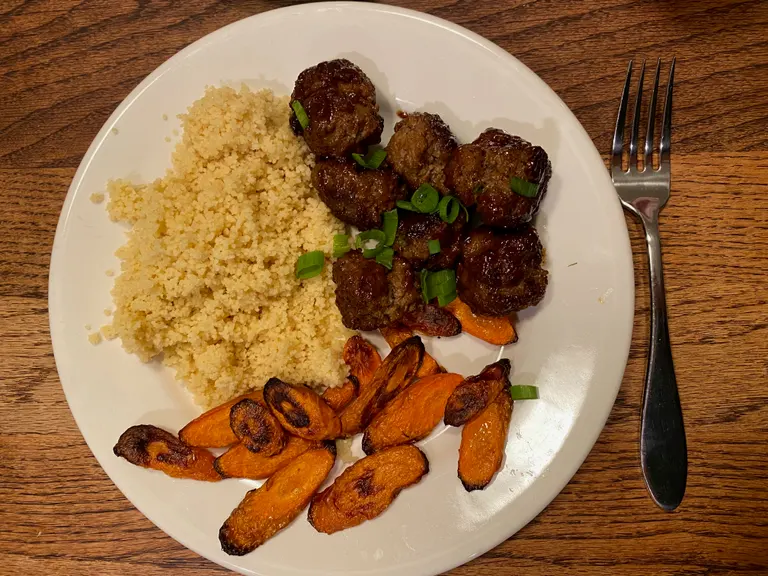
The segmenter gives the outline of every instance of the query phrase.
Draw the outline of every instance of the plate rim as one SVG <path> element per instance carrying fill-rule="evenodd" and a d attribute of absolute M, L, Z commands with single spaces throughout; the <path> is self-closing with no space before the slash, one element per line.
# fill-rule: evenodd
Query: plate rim
<path fill-rule="evenodd" d="M 244 574 L 257 574 L 252 571 L 247 572 L 227 559 L 211 558 L 197 547 L 176 536 L 172 536 L 165 522 L 135 503 L 126 493 L 113 475 L 109 473 L 85 436 L 59 369 L 62 364 L 61 347 L 56 351 L 57 331 L 54 320 L 58 306 L 55 301 L 56 284 L 60 274 L 61 260 L 57 258 L 64 240 L 65 230 L 76 194 L 90 165 L 111 129 L 136 100 L 153 84 L 164 75 L 182 64 L 186 58 L 239 27 L 247 27 L 249 22 L 270 18 L 278 19 L 288 14 L 305 16 L 331 10 L 340 11 L 380 13 L 413 19 L 428 25 L 436 26 L 472 42 L 496 58 L 520 71 L 543 91 L 550 93 L 553 102 L 573 118 L 580 136 L 591 144 L 587 153 L 604 168 L 600 154 L 583 125 L 553 89 L 521 61 L 495 43 L 460 25 L 436 16 L 410 9 L 381 4 L 340 1 L 330 1 L 295 5 L 270 10 L 246 17 L 216 29 L 181 49 L 166 60 L 145 77 L 121 102 L 105 122 L 90 144 L 77 169 L 67 192 L 58 221 L 51 253 L 48 289 L 49 327 L 53 351 L 60 383 L 72 415 L 86 444 L 104 472 L 132 505 L 169 537 L 200 556 L 230 570 Z M 428 557 L 434 560 L 429 569 L 411 573 L 422 575 L 438 574 L 464 564 L 494 548 L 516 534 L 542 512 L 564 489 L 589 455 L 603 430 L 621 386 L 629 355 L 634 319 L 634 267 L 628 229 L 624 226 L 622 240 L 623 260 L 628 263 L 626 283 L 633 289 L 628 291 L 623 321 L 624 333 L 614 337 L 621 340 L 624 351 L 622 366 L 614 392 L 596 420 L 601 425 L 590 428 L 589 442 L 582 442 L 583 449 L 559 465 L 567 470 L 559 475 L 561 479 L 554 490 L 533 507 L 533 512 L 525 515 L 519 527 L 485 540 L 476 553 L 466 557 L 457 564 L 446 555 Z M 623 221 L 623 211 L 617 196 L 614 211 Z M 401 569 L 411 569 L 414 562 L 399 564 Z M 604 169 L 604 181 L 612 188 L 608 172 Z M 366 574 L 374 574 L 378 571 L 374 568 Z"/>

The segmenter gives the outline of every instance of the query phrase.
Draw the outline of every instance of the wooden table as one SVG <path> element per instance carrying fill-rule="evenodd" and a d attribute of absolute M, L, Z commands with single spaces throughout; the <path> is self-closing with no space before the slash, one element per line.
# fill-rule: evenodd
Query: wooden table
<path fill-rule="evenodd" d="M 677 57 L 673 151 L 673 191 L 661 222 L 672 340 L 688 436 L 690 465 L 687 498 L 675 514 L 660 512 L 647 497 L 638 463 L 639 412 L 648 333 L 647 267 L 640 225 L 626 217 L 634 248 L 637 295 L 635 329 L 626 375 L 611 418 L 583 467 L 553 503 L 514 538 L 451 574 L 461 576 L 537 574 L 620 575 L 768 573 L 768 177 L 768 2 L 757 0 L 584 0 L 403 0 L 396 3 L 444 17 L 488 37 L 517 56 L 545 80 L 574 111 L 601 151 L 608 151 L 618 94 L 629 58 Z M 224 574 L 224 570 L 188 551 L 148 522 L 109 481 L 87 448 L 69 412 L 57 376 L 48 332 L 47 283 L 49 259 L 57 218 L 69 184 L 90 141 L 115 107 L 143 77 L 182 47 L 229 22 L 292 2 L 266 0 L 155 2 L 92 0 L 4 0 L 0 9 L 0 399 L 0 574 L 112 575 L 131 576 Z"/>

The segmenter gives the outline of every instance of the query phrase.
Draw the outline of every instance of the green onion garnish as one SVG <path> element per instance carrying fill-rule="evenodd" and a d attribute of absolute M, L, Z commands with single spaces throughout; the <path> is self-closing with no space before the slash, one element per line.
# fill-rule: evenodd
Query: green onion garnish
<path fill-rule="evenodd" d="M 384 247 L 375 257 L 376 262 L 384 266 L 391 271 L 393 264 L 394 249 L 388 247 Z"/>
<path fill-rule="evenodd" d="M 296 266 L 296 277 L 300 279 L 307 279 L 319 275 L 322 271 L 324 263 L 324 253 L 320 249 L 303 254 L 298 258 Z"/>
<path fill-rule="evenodd" d="M 410 201 L 406 201 L 398 200 L 395 205 L 399 208 L 410 211 L 415 212 L 419 212 L 419 211 Z"/>
<path fill-rule="evenodd" d="M 350 250 L 349 241 L 348 235 L 344 234 L 335 234 L 333 240 L 333 258 L 339 258 L 345 254 Z"/>
<path fill-rule="evenodd" d="M 535 198 L 538 193 L 539 184 L 532 183 L 518 177 L 513 176 L 510 181 L 510 186 L 513 192 L 519 195 L 529 198 Z"/>
<path fill-rule="evenodd" d="M 447 283 L 455 285 L 455 271 L 451 269 L 445 269 L 429 274 L 427 281 L 430 292 L 434 294 L 437 287 Z"/>
<path fill-rule="evenodd" d="M 457 298 L 457 294 L 455 290 L 446 295 L 438 294 L 437 298 L 439 307 L 443 307 L 450 303 Z"/>
<path fill-rule="evenodd" d="M 456 288 L 455 271 L 450 269 L 430 273 L 425 270 L 421 271 L 422 296 L 427 303 L 437 297 L 439 306 L 443 306 L 453 301 L 456 297 Z"/>
<path fill-rule="evenodd" d="M 368 169 L 378 169 L 386 158 L 387 154 L 386 150 L 380 149 L 372 151 L 364 157 L 364 156 L 358 153 L 353 153 L 352 157 L 361 167 Z"/>
<path fill-rule="evenodd" d="M 458 199 L 452 196 L 444 196 L 439 203 L 438 209 L 440 218 L 447 223 L 452 224 L 458 216 L 460 209 L 462 206 Z"/>
<path fill-rule="evenodd" d="M 305 110 L 302 105 L 297 99 L 290 103 L 292 108 L 303 130 L 309 126 L 309 118 Z"/>
<path fill-rule="evenodd" d="M 382 229 L 385 235 L 385 239 L 384 244 L 387 246 L 392 246 L 394 242 L 398 225 L 398 217 L 397 210 L 394 209 L 383 214 L 383 224 Z"/>
<path fill-rule="evenodd" d="M 472 191 L 475 196 L 483 192 L 484 188 L 484 184 L 483 183 L 479 183 L 474 187 Z"/>
<path fill-rule="evenodd" d="M 420 284 L 422 296 L 423 300 L 428 303 L 430 299 L 429 297 L 427 283 L 429 272 L 425 269 L 420 270 Z"/>
<path fill-rule="evenodd" d="M 536 386 L 528 385 L 512 385 L 510 388 L 510 393 L 513 400 L 525 400 L 538 399 L 539 397 L 538 389 Z"/>
<path fill-rule="evenodd" d="M 362 253 L 365 258 L 374 258 L 385 246 L 384 241 L 385 243 L 386 236 L 384 232 L 377 229 L 373 229 L 361 233 L 357 235 L 355 244 L 357 248 L 362 248 Z M 374 241 L 378 244 L 372 248 L 366 248 L 365 246 L 368 241 Z"/>
<path fill-rule="evenodd" d="M 418 211 L 422 213 L 430 213 L 436 210 L 438 207 L 440 196 L 437 190 L 429 184 L 424 183 L 414 193 L 411 199 L 411 202 Z"/>
<path fill-rule="evenodd" d="M 441 252 L 441 248 L 439 240 L 435 239 L 436 240 L 429 240 L 428 242 L 428 246 L 429 254 L 432 255 L 438 254 Z"/>

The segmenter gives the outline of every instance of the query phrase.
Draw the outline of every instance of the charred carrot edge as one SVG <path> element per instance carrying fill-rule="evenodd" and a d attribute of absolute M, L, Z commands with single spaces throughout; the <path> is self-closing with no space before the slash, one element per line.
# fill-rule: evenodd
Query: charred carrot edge
<path fill-rule="evenodd" d="M 359 388 L 365 388 L 370 382 L 382 362 L 380 354 L 372 344 L 360 336 L 356 335 L 348 339 L 344 347 L 342 356 L 345 363 L 350 369 L 350 374 L 357 379 Z"/>
<path fill-rule="evenodd" d="M 464 331 L 482 340 L 495 345 L 506 345 L 517 341 L 517 335 L 514 326 L 510 317 L 493 317 L 474 314 L 468 305 L 456 298 L 445 307 L 459 320 Z"/>
<path fill-rule="evenodd" d="M 127 429 L 120 437 L 113 449 L 114 455 L 124 458 L 135 465 L 160 471 L 171 477 L 207 481 L 217 481 L 221 479 L 220 474 L 214 469 L 213 462 L 214 458 L 212 454 L 203 448 L 188 446 L 166 430 L 150 425 L 136 425 Z"/>
<path fill-rule="evenodd" d="M 414 335 L 410 329 L 402 325 L 398 325 L 380 329 L 381 334 L 385 339 L 390 347 L 393 348 Z M 427 376 L 443 372 L 444 370 L 430 354 L 424 352 L 422 363 L 416 375 L 416 379 L 421 379 Z"/>
<path fill-rule="evenodd" d="M 188 445 L 209 448 L 222 448 L 237 443 L 237 438 L 230 426 L 230 409 L 240 401 L 247 398 L 256 401 L 263 402 L 262 391 L 258 390 L 241 395 L 209 410 L 191 421 L 179 431 L 179 439 Z"/>
<path fill-rule="evenodd" d="M 271 412 L 283 428 L 291 434 L 313 441 L 330 440 L 337 438 L 341 432 L 341 422 L 338 415 L 316 392 L 305 386 L 298 386 L 286 383 L 277 378 L 270 378 L 264 389 L 264 398 Z"/>

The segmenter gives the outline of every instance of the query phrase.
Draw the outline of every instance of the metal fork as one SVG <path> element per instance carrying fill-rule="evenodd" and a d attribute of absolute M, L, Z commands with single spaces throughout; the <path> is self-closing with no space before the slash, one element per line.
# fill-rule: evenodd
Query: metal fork
<path fill-rule="evenodd" d="M 659 212 L 669 198 L 671 177 L 670 162 L 672 96 L 675 61 L 673 57 L 670 69 L 663 115 L 659 152 L 659 168 L 653 169 L 654 129 L 661 60 L 657 62 L 654 84 L 648 110 L 648 125 L 643 151 L 643 169 L 637 168 L 640 113 L 645 66 L 644 61 L 641 69 L 631 130 L 628 169 L 622 169 L 622 156 L 625 124 L 632 72 L 632 61 L 630 61 L 618 113 L 612 148 L 611 174 L 614 185 L 624 207 L 640 218 L 644 226 L 649 258 L 651 318 L 651 339 L 646 371 L 641 423 L 641 464 L 647 488 L 655 503 L 665 510 L 672 511 L 681 503 L 685 491 L 687 472 L 687 448 L 681 407 L 677 387 L 669 337 L 658 222 Z"/>

